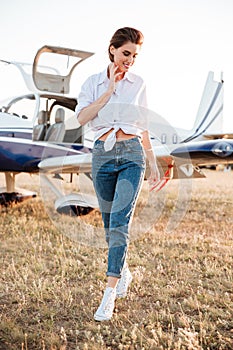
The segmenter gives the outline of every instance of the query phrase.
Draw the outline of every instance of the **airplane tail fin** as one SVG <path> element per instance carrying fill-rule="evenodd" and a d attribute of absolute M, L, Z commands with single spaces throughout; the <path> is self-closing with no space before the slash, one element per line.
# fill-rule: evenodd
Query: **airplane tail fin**
<path fill-rule="evenodd" d="M 209 72 L 204 89 L 199 107 L 194 125 L 192 129 L 189 137 L 181 142 L 187 142 L 197 138 L 198 137 L 205 134 L 212 135 L 221 133 L 223 128 L 223 81 L 222 76 L 220 81 L 214 81 L 214 72 Z"/>

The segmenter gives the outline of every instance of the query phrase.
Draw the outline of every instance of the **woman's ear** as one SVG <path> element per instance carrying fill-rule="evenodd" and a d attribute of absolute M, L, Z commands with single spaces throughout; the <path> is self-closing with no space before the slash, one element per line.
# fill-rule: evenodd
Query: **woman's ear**
<path fill-rule="evenodd" d="M 110 47 L 110 52 L 113 56 L 115 53 L 115 48 L 112 44 Z"/>

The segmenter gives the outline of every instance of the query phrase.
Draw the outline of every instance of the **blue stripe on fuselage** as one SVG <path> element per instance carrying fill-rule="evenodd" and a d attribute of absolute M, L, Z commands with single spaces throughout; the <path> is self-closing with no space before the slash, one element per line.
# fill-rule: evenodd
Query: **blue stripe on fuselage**
<path fill-rule="evenodd" d="M 9 137 L 20 138 L 32 140 L 32 128 L 1 128 L 0 131 L 0 137 Z"/>
<path fill-rule="evenodd" d="M 79 144 L 59 144 L 44 142 L 36 142 L 29 140 L 19 138 L 5 137 L 0 137 L 0 171 L 5 172 L 5 171 L 20 172 L 39 172 L 38 164 L 41 160 L 52 157 L 74 155 L 91 152 L 88 148 L 86 148 Z"/>

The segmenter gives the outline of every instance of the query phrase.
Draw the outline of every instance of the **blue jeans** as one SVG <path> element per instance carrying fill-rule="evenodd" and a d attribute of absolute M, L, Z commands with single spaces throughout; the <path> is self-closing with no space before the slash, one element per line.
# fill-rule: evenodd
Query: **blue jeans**
<path fill-rule="evenodd" d="M 129 241 L 129 229 L 137 199 L 144 177 L 146 164 L 143 149 L 139 138 L 135 137 L 127 140 L 116 142 L 112 150 L 106 152 L 104 149 L 104 141 L 97 140 L 94 145 L 93 149 L 92 168 L 92 172 L 93 182 L 98 200 L 106 235 L 106 240 L 108 244 L 108 265 L 107 276 L 121 277 L 121 272 L 126 258 Z"/>

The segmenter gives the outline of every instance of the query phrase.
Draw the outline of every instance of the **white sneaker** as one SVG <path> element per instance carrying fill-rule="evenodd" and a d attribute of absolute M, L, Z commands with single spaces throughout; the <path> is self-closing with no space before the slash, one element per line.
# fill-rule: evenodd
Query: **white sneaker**
<path fill-rule="evenodd" d="M 122 275 L 117 285 L 116 290 L 116 297 L 118 298 L 122 298 L 126 297 L 128 288 L 132 280 L 132 275 L 128 267 L 125 267 L 123 270 Z"/>
<path fill-rule="evenodd" d="M 101 321 L 110 320 L 112 316 L 115 304 L 116 292 L 116 288 L 107 287 L 104 293 L 103 298 L 99 307 L 94 315 L 94 319 L 97 321 Z"/>

